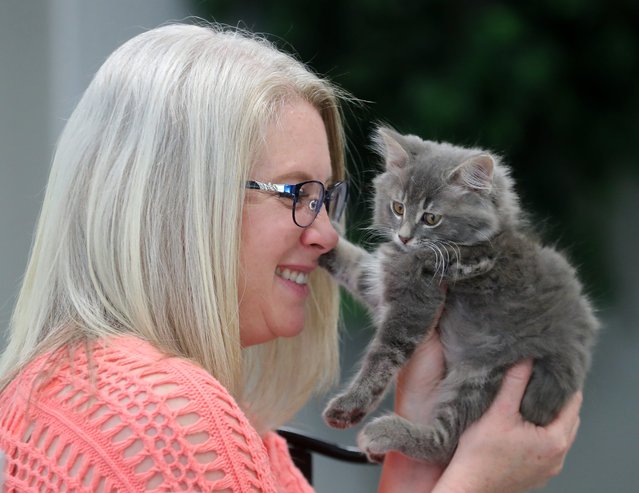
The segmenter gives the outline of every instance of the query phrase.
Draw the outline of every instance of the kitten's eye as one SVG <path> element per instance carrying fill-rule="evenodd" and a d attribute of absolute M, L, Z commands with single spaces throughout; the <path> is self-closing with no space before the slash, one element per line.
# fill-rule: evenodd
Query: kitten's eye
<path fill-rule="evenodd" d="M 399 216 L 402 216 L 404 213 L 404 205 L 400 202 L 396 201 L 392 201 L 391 204 L 391 208 L 394 213 Z"/>
<path fill-rule="evenodd" d="M 441 221 L 443 216 L 427 212 L 423 215 L 422 219 L 425 224 L 429 226 L 434 226 L 438 225 Z"/>

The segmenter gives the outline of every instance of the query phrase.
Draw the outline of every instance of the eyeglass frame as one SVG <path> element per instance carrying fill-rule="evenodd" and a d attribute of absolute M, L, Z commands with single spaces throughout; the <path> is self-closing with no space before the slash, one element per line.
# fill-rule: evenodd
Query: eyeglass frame
<path fill-rule="evenodd" d="M 325 206 L 330 218 L 331 216 L 331 202 L 334 191 L 339 187 L 344 187 L 344 201 L 341 210 L 335 213 L 338 217 L 331 217 L 332 220 L 339 221 L 344 211 L 345 206 L 348 199 L 348 183 L 345 181 L 338 181 L 327 187 L 320 181 L 316 180 L 308 180 L 295 184 L 277 184 L 269 182 L 266 183 L 253 180 L 249 180 L 245 182 L 245 188 L 281 194 L 287 196 L 293 200 L 292 209 L 292 216 L 294 224 L 301 228 L 306 228 L 311 226 L 321 211 L 322 206 Z M 303 226 L 299 224 L 295 216 L 296 206 L 299 200 L 299 192 L 302 187 L 309 183 L 316 183 L 320 185 L 321 189 L 321 193 L 319 202 L 320 206 L 315 209 L 313 218 L 307 225 Z"/>

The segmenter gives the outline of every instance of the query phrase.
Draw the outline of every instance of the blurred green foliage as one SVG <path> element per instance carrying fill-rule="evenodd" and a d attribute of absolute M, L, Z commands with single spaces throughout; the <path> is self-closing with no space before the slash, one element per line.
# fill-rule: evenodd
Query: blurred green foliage
<path fill-rule="evenodd" d="M 512 167 L 524 205 L 534 213 L 545 239 L 562 247 L 579 266 L 589 291 L 601 302 L 606 303 L 615 295 L 608 262 L 609 220 L 619 179 L 639 181 L 639 92 L 637 88 L 639 57 L 639 3 L 634 0 L 538 0 L 534 2 L 361 0 L 304 2 L 299 0 L 213 0 L 195 2 L 200 17 L 265 33 L 285 50 L 296 52 L 301 60 L 368 104 L 351 106 L 347 112 L 351 155 L 350 172 L 359 193 L 352 194 L 350 234 L 357 238 L 371 215 L 366 198 L 378 161 L 367 146 L 373 125 L 382 120 L 402 132 L 417 134 L 425 138 L 488 148 L 502 155 Z"/>

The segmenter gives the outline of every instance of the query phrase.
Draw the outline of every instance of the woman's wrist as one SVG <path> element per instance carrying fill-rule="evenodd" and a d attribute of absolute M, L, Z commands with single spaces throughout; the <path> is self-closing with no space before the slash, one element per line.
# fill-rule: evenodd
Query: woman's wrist
<path fill-rule="evenodd" d="M 396 384 L 394 407 L 395 413 L 416 424 L 425 425 L 429 423 L 431 413 L 437 399 L 437 388 L 444 374 L 444 359 L 440 341 L 434 330 L 429 337 L 419 345 L 409 363 L 399 372 Z"/>
<path fill-rule="evenodd" d="M 412 459 L 398 452 L 389 452 L 385 457 L 379 485 L 379 493 L 403 493 L 407 492 L 424 493 L 432 492 L 439 479 L 444 469 L 440 466 Z"/>

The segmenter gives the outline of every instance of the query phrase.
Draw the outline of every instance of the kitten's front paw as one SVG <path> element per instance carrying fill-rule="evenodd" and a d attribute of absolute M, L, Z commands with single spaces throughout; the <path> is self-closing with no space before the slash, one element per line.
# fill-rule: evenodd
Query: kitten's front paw
<path fill-rule="evenodd" d="M 333 249 L 319 256 L 318 262 L 319 266 L 323 268 L 332 273 L 335 269 L 334 270 L 334 266 L 336 259 L 336 254 L 335 249 Z"/>
<path fill-rule="evenodd" d="M 388 452 L 392 450 L 398 450 L 398 440 L 401 441 L 403 430 L 400 422 L 395 415 L 387 415 L 375 419 L 365 426 L 358 436 L 357 442 L 359 447 L 367 456 L 370 462 L 374 462 L 381 463 Z"/>
<path fill-rule="evenodd" d="M 327 406 L 323 413 L 323 417 L 327 424 L 332 427 L 341 429 L 350 427 L 360 422 L 366 414 L 365 406 L 362 406 L 358 399 L 349 394 L 342 394 L 332 399 Z"/>

